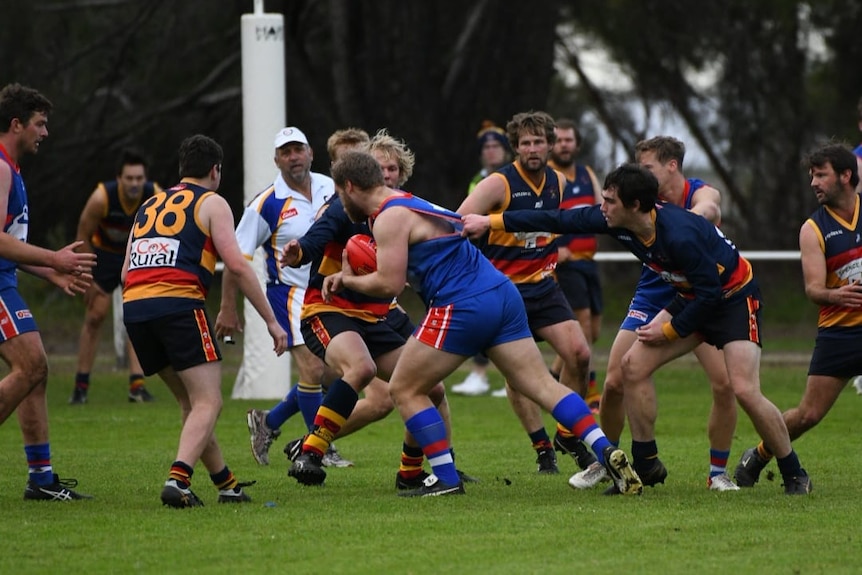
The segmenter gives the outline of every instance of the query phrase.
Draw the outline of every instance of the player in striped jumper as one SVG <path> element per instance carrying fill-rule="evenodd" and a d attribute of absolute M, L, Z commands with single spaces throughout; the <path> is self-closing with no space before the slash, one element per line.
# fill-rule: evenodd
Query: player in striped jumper
<path fill-rule="evenodd" d="M 746 412 L 760 435 L 775 452 L 787 495 L 804 495 L 810 492 L 811 480 L 799 462 L 778 409 L 761 393 L 759 380 L 761 303 L 759 290 L 750 263 L 740 255 L 735 245 L 705 218 L 674 205 L 658 203 L 658 179 L 646 168 L 633 164 L 624 164 L 610 173 L 604 181 L 601 206 L 560 212 L 525 210 L 487 216 L 465 216 L 465 231 L 472 235 L 484 233 L 488 228 L 517 232 L 544 230 L 555 233 L 578 232 L 604 233 L 613 237 L 676 289 L 677 294 L 652 321 L 636 330 L 637 339 L 622 359 L 625 410 L 631 426 L 635 469 L 652 469 L 658 462 L 655 435 L 657 404 L 652 375 L 661 366 L 693 349 L 705 341 L 723 350 L 726 367 L 737 401 Z"/>
<path fill-rule="evenodd" d="M 807 158 L 811 186 L 820 207 L 802 224 L 799 237 L 805 291 L 808 298 L 820 307 L 818 329 L 804 392 L 799 405 L 784 412 L 783 417 L 792 441 L 817 425 L 827 414 L 851 378 L 862 371 L 862 230 L 862 212 L 859 195 L 855 191 L 859 181 L 854 154 L 844 145 L 830 144 L 813 151 Z M 775 450 L 772 444 L 764 440 L 759 445 L 744 451 L 735 473 L 738 485 L 751 488 L 758 480 L 761 472 L 772 458 Z"/>

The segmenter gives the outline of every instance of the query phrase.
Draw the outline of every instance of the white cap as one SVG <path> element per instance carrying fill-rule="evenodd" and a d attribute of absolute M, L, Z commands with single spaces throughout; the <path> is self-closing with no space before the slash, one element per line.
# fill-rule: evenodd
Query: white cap
<path fill-rule="evenodd" d="M 286 144 L 292 142 L 296 142 L 308 145 L 308 139 L 302 131 L 295 127 L 285 127 L 276 134 L 274 141 L 274 147 L 277 149 Z"/>

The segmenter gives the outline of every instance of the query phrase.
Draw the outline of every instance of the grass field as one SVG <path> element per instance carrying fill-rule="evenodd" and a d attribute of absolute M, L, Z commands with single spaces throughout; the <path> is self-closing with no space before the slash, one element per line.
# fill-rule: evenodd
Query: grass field
<path fill-rule="evenodd" d="M 2 511 L 0 573 L 536 573 L 858 573 L 860 498 L 854 475 L 858 452 L 858 416 L 861 399 L 848 388 L 823 424 L 796 443 L 797 450 L 815 485 L 810 497 L 785 497 L 777 479 L 737 493 L 710 493 L 705 486 L 709 457 L 705 431 L 709 397 L 703 374 L 685 361 L 660 372 L 658 439 L 662 457 L 670 472 L 667 484 L 647 489 L 641 498 L 603 497 L 600 489 L 578 493 L 566 485 L 575 463 L 561 458 L 561 476 L 537 476 L 534 455 L 505 399 L 451 397 L 459 466 L 482 481 L 467 486 L 467 496 L 410 501 L 396 497 L 393 482 L 400 450 L 401 426 L 397 414 L 337 443 L 343 455 L 357 462 L 354 468 L 331 470 L 324 488 L 302 487 L 286 476 L 287 464 L 281 452 L 286 440 L 301 433 L 299 418 L 290 421 L 272 451 L 272 466 L 259 468 L 250 455 L 244 418 L 249 407 L 268 407 L 268 402 L 226 401 L 217 431 L 230 465 L 241 480 L 258 480 L 249 491 L 255 502 L 241 506 L 219 505 L 204 468 L 199 465 L 193 486 L 207 505 L 202 509 L 176 510 L 161 507 L 159 493 L 175 451 L 179 425 L 178 409 L 161 382 L 148 383 L 159 401 L 144 406 L 125 402 L 125 374 L 112 371 L 106 359 L 94 376 L 88 406 L 66 405 L 75 364 L 71 356 L 52 356 L 49 387 L 54 463 L 61 476 L 78 478 L 81 491 L 95 495 L 93 500 L 59 504 L 22 501 L 26 467 L 17 424 L 11 420 L 0 428 L 0 507 Z M 796 404 L 804 385 L 805 365 L 766 366 L 763 371 L 763 389 L 782 409 Z M 743 449 L 755 443 L 755 432 L 742 414 L 730 462 L 733 467 Z M 239 349 L 226 351 L 224 390 L 228 398 Z"/>

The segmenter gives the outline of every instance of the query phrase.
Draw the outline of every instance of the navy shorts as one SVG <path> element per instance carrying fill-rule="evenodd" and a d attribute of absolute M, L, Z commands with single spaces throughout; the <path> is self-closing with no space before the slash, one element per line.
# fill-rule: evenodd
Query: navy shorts
<path fill-rule="evenodd" d="M 722 350 L 725 344 L 735 341 L 752 341 L 762 348 L 761 333 L 761 324 L 762 304 L 759 294 L 753 294 L 732 302 L 722 302 L 710 320 L 698 330 L 698 334 L 708 343 Z M 686 304 L 686 300 L 678 295 L 666 309 L 673 315 L 680 312 Z"/>
<path fill-rule="evenodd" d="M 196 309 L 176 313 L 141 322 L 125 323 L 127 332 L 143 369 L 144 375 L 152 375 L 169 366 L 173 367 L 175 371 L 180 371 L 206 363 L 220 361 L 222 357 L 214 337 L 215 332 L 204 309 Z"/>
<path fill-rule="evenodd" d="M 540 297 L 524 297 L 523 300 L 526 311 L 529 327 L 534 338 L 538 341 L 543 341 L 536 334 L 537 330 L 552 325 L 575 319 L 572 309 L 559 286 L 555 284 L 553 290 Z"/>
<path fill-rule="evenodd" d="M 862 351 L 860 351 L 860 342 L 862 342 L 862 326 L 858 327 L 832 327 L 819 330 L 809 367 L 808 375 L 824 376 L 842 379 L 848 379 L 862 373 Z"/>
<path fill-rule="evenodd" d="M 557 281 L 570 305 L 573 310 L 589 309 L 592 315 L 600 315 L 603 310 L 603 303 L 598 265 L 594 260 L 575 260 L 558 264 L 556 268 Z"/>
<path fill-rule="evenodd" d="M 394 331 L 403 337 L 405 341 L 411 336 L 415 328 L 408 314 L 399 308 L 393 307 L 388 313 L 384 320 Z"/>
<path fill-rule="evenodd" d="M 301 325 L 302 335 L 309 350 L 321 359 L 325 360 L 326 349 L 333 338 L 344 332 L 357 332 L 365 343 L 371 357 L 376 358 L 389 352 L 399 348 L 405 344 L 406 340 L 387 321 L 368 322 L 343 314 L 335 312 L 323 312 L 302 320 Z"/>
<path fill-rule="evenodd" d="M 112 293 L 120 284 L 122 268 L 124 262 L 125 254 L 105 251 L 97 248 L 93 250 L 97 257 L 97 261 L 92 273 L 94 283 L 102 290 L 108 294 Z"/>

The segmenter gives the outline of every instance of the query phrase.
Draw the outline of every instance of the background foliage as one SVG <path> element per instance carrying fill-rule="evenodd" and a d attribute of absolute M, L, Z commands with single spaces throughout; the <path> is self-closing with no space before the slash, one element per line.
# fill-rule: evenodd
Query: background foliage
<path fill-rule="evenodd" d="M 325 138 L 336 129 L 354 125 L 373 131 L 383 126 L 407 141 L 420 160 L 409 188 L 449 206 L 456 207 L 477 164 L 474 134 L 485 118 L 501 124 L 520 110 L 539 109 L 576 118 L 588 136 L 606 132 L 625 156 L 639 138 L 650 136 L 650 117 L 673 112 L 707 155 L 712 182 L 726 193 L 727 229 L 744 249 L 795 249 L 798 225 L 815 206 L 798 161 L 816 141 L 834 137 L 856 141 L 855 104 L 862 91 L 861 58 L 862 5 L 852 0 L 792 1 L 710 0 L 695 4 L 681 0 L 553 0 L 526 5 L 513 0 L 458 2 L 451 0 L 350 2 L 346 0 L 267 0 L 265 9 L 285 14 L 288 122 L 307 131 L 317 152 L 315 170 L 326 171 Z M 31 199 L 33 241 L 58 245 L 72 238 L 79 210 L 97 181 L 112 177 L 117 150 L 131 143 L 146 149 L 153 161 L 152 176 L 163 184 L 174 183 L 178 141 L 192 133 L 206 133 L 221 141 L 227 154 L 223 191 L 238 212 L 242 199 L 242 128 L 239 19 L 254 8 L 250 0 L 207 2 L 200 0 L 6 0 L 0 20 L 0 84 L 16 81 L 39 88 L 55 102 L 49 137 L 40 154 L 23 164 Z M 598 52 L 614 70 L 594 71 L 583 63 Z M 586 156 L 607 170 L 607 159 Z M 608 75 L 620 77 L 615 86 L 601 80 Z"/>

